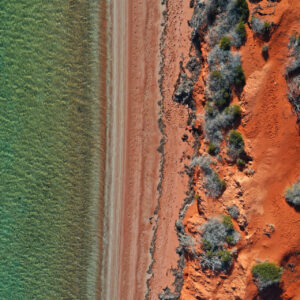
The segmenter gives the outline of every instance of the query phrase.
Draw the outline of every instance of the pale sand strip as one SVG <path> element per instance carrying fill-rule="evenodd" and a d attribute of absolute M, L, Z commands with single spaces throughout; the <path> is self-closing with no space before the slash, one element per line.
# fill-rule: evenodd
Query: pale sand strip
<path fill-rule="evenodd" d="M 161 18 L 160 3 L 152 3 L 143 0 L 129 1 L 122 1 L 114 0 L 111 4 L 112 24 L 112 39 L 111 76 L 112 80 L 110 92 L 108 111 L 112 111 L 108 118 L 107 173 L 105 217 L 109 217 L 105 227 L 105 245 L 103 254 L 105 267 L 102 272 L 102 292 L 101 299 L 118 300 L 144 299 L 146 292 L 147 271 L 151 262 L 149 250 L 153 235 L 153 224 L 148 220 L 153 214 L 158 198 L 157 186 L 159 178 L 159 168 L 160 156 L 157 150 L 161 136 L 157 123 L 159 110 L 157 103 L 160 98 L 158 83 L 158 76 L 160 58 L 159 47 L 160 28 Z"/>
<path fill-rule="evenodd" d="M 107 0 L 107 10 L 109 21 L 107 37 L 112 39 L 108 41 L 108 51 L 107 56 L 108 60 L 107 83 L 107 123 L 106 174 L 104 220 L 104 227 L 102 257 L 101 288 L 100 295 L 100 299 L 121 299 L 118 295 L 118 279 L 119 269 L 118 258 L 120 255 L 120 228 L 122 193 L 122 185 L 124 158 L 124 152 L 123 148 L 125 127 L 124 118 L 126 114 L 126 80 L 126 49 L 127 49 L 125 36 L 126 32 L 126 14 L 127 6 L 126 1 L 113 1 Z"/>

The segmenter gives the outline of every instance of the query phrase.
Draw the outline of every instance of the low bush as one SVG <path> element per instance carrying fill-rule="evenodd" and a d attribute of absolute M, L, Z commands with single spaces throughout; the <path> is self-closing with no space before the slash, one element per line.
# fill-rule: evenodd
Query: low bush
<path fill-rule="evenodd" d="M 219 46 L 222 50 L 227 51 L 229 51 L 231 47 L 231 41 L 229 37 L 227 36 L 223 36 L 220 41 Z"/>
<path fill-rule="evenodd" d="M 263 25 L 263 29 L 262 34 L 266 36 L 269 35 L 271 28 L 271 24 L 267 21 L 265 21 Z"/>
<path fill-rule="evenodd" d="M 234 227 L 233 228 L 233 224 L 230 216 L 225 215 L 224 214 L 223 219 L 222 221 L 227 231 L 232 231 Z"/>
<path fill-rule="evenodd" d="M 240 213 L 238 207 L 235 205 L 231 205 L 233 206 L 227 207 L 228 214 L 229 213 L 232 218 L 236 219 L 238 218 Z"/>
<path fill-rule="evenodd" d="M 219 250 L 217 253 L 218 256 L 223 265 L 226 267 L 226 265 L 230 265 L 232 261 L 232 256 L 230 251 L 226 250 Z"/>
<path fill-rule="evenodd" d="M 219 41 L 222 36 L 234 31 L 235 27 L 241 22 L 246 23 L 248 19 L 249 15 L 249 10 L 248 5 L 246 0 L 234 0 L 230 1 L 222 1 L 227 6 L 223 9 L 223 13 L 217 15 L 214 24 L 215 26 L 211 27 L 209 31 L 209 42 L 212 47 Z"/>
<path fill-rule="evenodd" d="M 223 244 L 227 235 L 227 231 L 226 228 L 223 223 L 222 223 L 217 219 L 213 218 L 215 219 L 211 219 L 203 226 L 202 235 L 203 239 L 205 248 L 207 250 L 211 250 L 215 251 L 220 248 Z"/>
<path fill-rule="evenodd" d="M 214 156 L 215 155 L 218 153 L 218 147 L 213 144 L 214 143 L 209 143 L 208 152 L 209 154 Z"/>
<path fill-rule="evenodd" d="M 241 114 L 241 109 L 240 105 L 237 105 L 235 104 L 230 106 L 225 109 L 225 114 L 230 115 L 236 120 L 236 119 L 240 118 Z"/>
<path fill-rule="evenodd" d="M 238 66 L 234 68 L 236 69 L 233 70 L 234 84 L 236 88 L 240 91 L 242 90 L 245 84 L 245 78 L 244 71 L 241 65 Z"/>
<path fill-rule="evenodd" d="M 288 203 L 294 206 L 299 207 L 300 205 L 300 177 L 297 182 L 292 185 L 291 187 L 286 190 L 285 194 L 285 198 Z"/>
<path fill-rule="evenodd" d="M 272 25 L 267 21 L 263 21 L 256 17 L 252 17 L 251 22 L 251 27 L 254 32 L 260 35 L 265 38 L 267 38 L 269 37 Z"/>
<path fill-rule="evenodd" d="M 204 130 L 206 135 L 206 138 L 211 142 L 217 146 L 219 146 L 221 141 L 222 141 L 223 137 L 222 131 L 233 126 L 236 120 L 236 119 L 235 115 L 230 113 L 226 112 L 226 109 L 222 112 L 221 113 L 210 104 L 208 104 L 206 109 Z"/>
<path fill-rule="evenodd" d="M 236 163 L 239 169 L 242 170 L 246 165 L 246 163 L 243 159 L 239 158 L 236 160 Z"/>
<path fill-rule="evenodd" d="M 263 45 L 262 50 L 262 57 L 263 55 L 264 59 L 267 59 L 269 56 L 269 51 L 268 53 L 269 49 L 269 46 L 267 45 Z"/>
<path fill-rule="evenodd" d="M 226 187 L 225 181 L 220 179 L 220 178 L 214 169 L 212 169 L 210 165 L 211 161 L 208 156 L 201 156 L 199 157 L 195 157 L 192 161 L 191 165 L 192 167 L 199 166 L 201 169 L 203 173 L 204 177 L 204 187 L 208 196 L 215 198 L 217 198 L 221 196 L 224 191 Z"/>
<path fill-rule="evenodd" d="M 268 262 L 264 262 L 256 265 L 251 269 L 253 279 L 257 286 L 260 291 L 264 290 L 266 288 L 279 283 L 281 279 L 283 269 L 275 264 L 275 263 Z"/>
<path fill-rule="evenodd" d="M 243 21 L 240 21 L 236 27 L 235 26 L 235 31 L 233 33 L 233 42 L 234 46 L 238 48 L 242 46 L 245 42 L 247 37 L 245 23 L 244 25 Z"/>
<path fill-rule="evenodd" d="M 235 130 L 231 130 L 229 134 L 229 146 L 228 153 L 232 158 L 236 158 L 243 153 L 244 149 L 244 141 L 242 136 L 241 133 Z"/>
<path fill-rule="evenodd" d="M 300 34 L 297 38 L 297 35 L 293 35 L 290 39 L 289 45 L 290 51 L 290 61 L 286 69 L 286 75 L 285 77 L 287 82 L 288 88 L 288 100 L 292 105 L 297 115 L 298 122 L 300 122 L 300 66 Z"/>
<path fill-rule="evenodd" d="M 202 241 L 201 239 L 203 251 L 201 259 L 201 265 L 203 269 L 210 269 L 214 271 L 220 272 L 221 271 L 225 272 L 229 269 L 232 264 L 232 255 L 230 251 L 226 249 L 226 245 L 232 246 L 236 243 L 240 236 L 238 232 L 233 229 L 229 230 L 224 223 L 218 219 L 214 218 L 215 219 L 210 219 L 207 223 L 202 226 Z"/>
<path fill-rule="evenodd" d="M 235 245 L 235 240 L 233 236 L 231 235 L 227 235 L 225 240 L 228 244 L 229 245 Z"/>
<path fill-rule="evenodd" d="M 235 0 L 234 6 L 236 11 L 239 16 L 240 23 L 241 22 L 247 23 L 249 16 L 249 11 L 248 4 L 246 0 Z"/>

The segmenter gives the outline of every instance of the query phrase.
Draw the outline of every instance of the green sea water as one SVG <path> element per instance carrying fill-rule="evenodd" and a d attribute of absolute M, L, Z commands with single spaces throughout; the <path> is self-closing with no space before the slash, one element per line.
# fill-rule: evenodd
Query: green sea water
<path fill-rule="evenodd" d="M 86 299 L 93 298 L 93 275 L 89 270 L 89 266 L 97 263 L 96 259 L 91 258 L 93 234 L 91 215 L 95 193 L 93 183 L 97 180 L 94 168 L 97 149 L 97 87 L 95 80 L 97 65 L 97 27 L 97 1 L 87 0 L 0 0 L 0 299 L 44 299 Z"/>

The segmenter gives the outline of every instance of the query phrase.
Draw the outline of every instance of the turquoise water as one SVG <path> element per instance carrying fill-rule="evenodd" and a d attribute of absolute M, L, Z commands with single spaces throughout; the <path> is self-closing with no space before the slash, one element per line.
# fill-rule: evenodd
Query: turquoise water
<path fill-rule="evenodd" d="M 94 154 L 97 149 L 97 140 L 95 136 L 95 128 L 97 104 L 97 92 L 93 71 L 97 63 L 96 56 L 91 49 L 95 49 L 94 29 L 97 12 L 97 1 L 81 0 L 50 0 L 1 0 L 0 5 L 0 299 L 84 299 L 93 294 L 88 288 L 87 278 L 89 270 L 92 237 L 90 212 L 93 200 L 92 187 L 93 178 Z"/>

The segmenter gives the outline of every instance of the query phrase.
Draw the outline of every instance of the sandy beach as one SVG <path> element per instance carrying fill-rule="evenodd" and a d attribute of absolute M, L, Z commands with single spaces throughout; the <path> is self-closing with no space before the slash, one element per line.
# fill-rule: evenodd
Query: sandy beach
<path fill-rule="evenodd" d="M 108 285 L 104 288 L 103 299 L 157 299 L 163 288 L 173 285 L 174 279 L 171 269 L 176 268 L 178 257 L 176 250 L 178 243 L 175 227 L 175 223 L 188 186 L 188 178 L 180 173 L 184 168 L 185 159 L 181 159 L 184 152 L 190 148 L 185 142 L 178 143 L 178 137 L 186 133 L 186 122 L 188 115 L 185 108 L 174 104 L 172 100 L 173 88 L 178 76 L 180 56 L 176 53 L 188 51 L 188 36 L 181 31 L 180 24 L 185 23 L 183 17 L 178 16 L 178 10 L 182 13 L 189 8 L 187 3 L 183 8 L 179 0 L 171 4 L 172 18 L 169 22 L 168 45 L 167 60 L 162 62 L 163 36 L 164 25 L 163 12 L 167 8 L 165 4 L 146 4 L 142 1 L 130 1 L 117 9 L 112 2 L 113 30 L 112 82 L 111 129 L 109 136 L 110 144 L 107 150 L 112 149 L 108 163 L 111 167 L 107 198 L 114 201 L 107 206 L 107 213 L 110 212 L 108 227 L 106 256 L 108 256 L 107 267 L 102 274 Z M 164 155 L 156 151 L 165 137 Z M 165 134 L 161 132 L 158 123 L 159 117 L 165 124 Z M 161 74 L 167 74 L 165 82 Z M 183 30 L 189 30 L 186 23 Z"/>
<path fill-rule="evenodd" d="M 106 213 L 109 217 L 106 227 L 107 231 L 105 256 L 109 258 L 105 263 L 106 267 L 101 275 L 107 285 L 102 286 L 102 299 L 143 299 L 146 291 L 147 270 L 151 262 L 150 249 L 153 233 L 151 219 L 158 200 L 157 186 L 159 179 L 160 156 L 157 150 L 159 146 L 161 137 L 158 126 L 159 110 L 157 103 L 160 99 L 160 94 L 158 86 L 160 57 L 159 48 L 161 13 L 160 5 L 146 5 L 140 0 L 119 3 L 112 3 L 111 7 L 113 39 L 111 45 L 112 49 L 111 92 L 111 118 L 108 123 L 110 127 L 109 134 L 108 157 L 107 164 L 112 168 L 106 171 L 110 179 L 106 188 Z"/>

